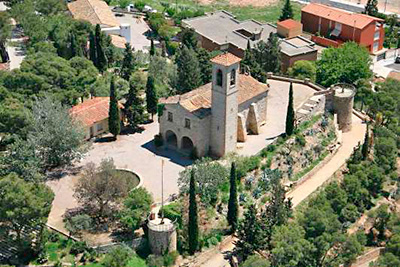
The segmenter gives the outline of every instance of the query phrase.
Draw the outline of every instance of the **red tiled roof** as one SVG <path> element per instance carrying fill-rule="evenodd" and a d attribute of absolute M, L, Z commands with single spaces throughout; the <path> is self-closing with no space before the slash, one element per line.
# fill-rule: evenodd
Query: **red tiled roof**
<path fill-rule="evenodd" d="M 97 122 L 101 121 L 108 118 L 109 108 L 109 97 L 96 97 L 85 101 L 73 107 L 69 111 L 70 115 L 79 121 L 85 126 L 90 126 Z M 122 104 L 119 104 L 120 108 L 122 108 Z"/>
<path fill-rule="evenodd" d="M 316 3 L 311 3 L 302 8 L 302 12 L 309 13 L 314 15 L 320 17 L 343 24 L 360 29 L 362 29 L 372 22 L 377 21 L 383 22 L 384 20 L 374 17 L 363 14 L 353 13 L 349 12 L 336 8 Z"/>
<path fill-rule="evenodd" d="M 242 60 L 240 58 L 230 53 L 225 53 L 218 55 L 210 60 L 212 61 L 211 62 L 221 65 L 225 66 L 229 66 L 239 62 Z"/>
<path fill-rule="evenodd" d="M 176 95 L 171 97 L 165 98 L 160 99 L 160 103 L 165 104 L 175 104 L 179 103 L 183 107 L 190 112 L 195 112 L 199 110 L 202 110 L 211 108 L 212 96 L 212 83 L 208 83 L 196 89 L 182 95 Z M 269 86 L 267 84 L 261 83 L 249 75 L 239 74 L 238 91 L 238 103 L 239 105 L 260 94 L 269 90 Z"/>
<path fill-rule="evenodd" d="M 283 27 L 287 29 L 291 29 L 299 27 L 302 27 L 302 24 L 299 22 L 292 19 L 286 19 L 288 20 L 281 21 L 277 23 L 277 25 Z"/>
<path fill-rule="evenodd" d="M 400 72 L 397 72 L 393 71 L 391 72 L 390 72 L 388 76 L 387 77 L 387 78 L 394 79 L 400 81 Z"/>

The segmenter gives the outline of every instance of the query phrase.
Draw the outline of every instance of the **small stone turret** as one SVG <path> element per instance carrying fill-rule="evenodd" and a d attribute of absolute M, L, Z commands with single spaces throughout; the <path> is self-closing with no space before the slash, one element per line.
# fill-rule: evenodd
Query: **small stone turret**
<path fill-rule="evenodd" d="M 333 98 L 333 103 L 334 111 L 337 115 L 337 117 L 339 128 L 343 132 L 347 132 L 351 130 L 352 126 L 352 114 L 353 108 L 354 98 L 356 91 L 355 86 L 348 84 L 337 84 L 332 86 Z"/>
<path fill-rule="evenodd" d="M 148 237 L 150 248 L 153 254 L 159 255 L 163 255 L 165 252 L 169 252 L 176 251 L 177 247 L 177 235 L 176 230 L 175 223 L 170 220 L 166 218 L 162 219 L 161 218 L 157 218 L 153 220 L 149 220 L 148 225 Z"/>

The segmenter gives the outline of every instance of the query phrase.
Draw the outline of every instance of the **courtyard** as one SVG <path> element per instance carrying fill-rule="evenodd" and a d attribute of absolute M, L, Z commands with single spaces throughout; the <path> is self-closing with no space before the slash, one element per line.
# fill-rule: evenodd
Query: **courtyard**
<path fill-rule="evenodd" d="M 113 158 L 115 164 L 117 168 L 129 169 L 136 173 L 142 180 L 142 185 L 151 192 L 156 203 L 161 202 L 161 165 L 164 160 L 164 198 L 166 199 L 170 196 L 178 193 L 178 182 L 179 173 L 192 163 L 190 159 L 173 150 L 165 148 L 156 148 L 153 141 L 154 135 L 158 134 L 159 126 L 156 117 L 153 123 L 143 125 L 144 131 L 140 133 L 119 136 L 117 141 L 113 142 L 102 142 L 94 143 L 91 149 L 87 154 L 84 159 L 75 166 L 78 170 L 76 175 L 72 174 L 56 180 L 47 181 L 47 183 L 55 193 L 55 197 L 49 218 L 48 224 L 58 229 L 64 230 L 63 215 L 66 210 L 76 208 L 78 204 L 73 196 L 75 184 L 79 178 L 79 169 L 89 162 L 100 163 L 103 158 Z M 257 135 L 248 135 L 247 141 L 238 145 L 238 154 L 243 155 L 253 155 L 257 153 L 269 144 L 283 132 L 285 128 L 286 111 L 288 102 L 289 83 L 275 80 L 268 81 L 271 86 L 268 99 L 267 114 L 267 123 L 261 129 L 261 134 Z M 296 108 L 300 107 L 315 91 L 307 86 L 299 84 L 294 84 L 294 103 Z"/>

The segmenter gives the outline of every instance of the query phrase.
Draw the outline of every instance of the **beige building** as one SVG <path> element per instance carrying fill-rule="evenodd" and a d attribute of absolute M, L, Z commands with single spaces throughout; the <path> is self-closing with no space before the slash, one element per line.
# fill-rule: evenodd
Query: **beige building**
<path fill-rule="evenodd" d="M 109 103 L 109 97 L 94 97 L 83 102 L 73 107 L 69 111 L 70 115 L 77 120 L 81 122 L 86 132 L 85 139 L 89 139 L 97 136 L 104 133 L 108 132 Z M 121 109 L 123 104 L 119 104 Z"/>
<path fill-rule="evenodd" d="M 240 59 L 231 53 L 225 53 L 212 58 L 212 82 L 187 93 L 166 98 L 159 100 L 164 106 L 163 112 L 160 118 L 160 132 L 166 146 L 179 150 L 185 154 L 189 154 L 196 150 L 198 156 L 204 156 L 209 154 L 219 157 L 236 150 L 237 142 L 245 142 L 247 134 L 259 134 L 259 127 L 266 122 L 267 108 L 267 99 L 269 88 L 267 84 L 260 83 L 249 75 L 239 74 L 239 67 Z"/>

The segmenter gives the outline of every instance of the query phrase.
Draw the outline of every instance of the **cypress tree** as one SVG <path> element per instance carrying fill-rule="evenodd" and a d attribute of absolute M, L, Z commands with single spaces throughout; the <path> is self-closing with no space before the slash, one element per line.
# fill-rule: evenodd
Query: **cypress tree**
<path fill-rule="evenodd" d="M 193 255 L 197 250 L 199 246 L 199 238 L 198 217 L 196 195 L 195 176 L 194 169 L 192 169 L 191 174 L 190 180 L 189 197 L 189 220 L 188 224 L 189 246 L 189 253 Z"/>
<path fill-rule="evenodd" d="M 155 45 L 154 46 L 154 41 L 155 40 L 151 39 L 151 44 L 149 54 L 150 52 L 150 56 L 154 56 L 156 52 Z"/>
<path fill-rule="evenodd" d="M 155 87 L 154 79 L 152 76 L 148 76 L 148 77 L 146 85 L 146 102 L 147 112 L 151 114 L 153 120 L 153 116 L 157 111 L 157 109 L 158 99 Z"/>
<path fill-rule="evenodd" d="M 243 258 L 243 260 L 246 260 L 248 256 L 253 254 L 256 251 L 262 248 L 262 230 L 259 218 L 257 216 L 257 210 L 254 204 L 251 204 L 248 209 L 244 215 L 244 219 L 241 222 L 238 227 L 238 231 L 237 235 L 239 240 L 235 244 L 238 252 Z"/>
<path fill-rule="evenodd" d="M 364 143 L 363 143 L 361 151 L 362 153 L 363 160 L 366 160 L 368 156 L 369 152 L 369 142 L 370 144 L 369 135 L 369 126 L 367 123 L 366 135 L 365 133 Z"/>
<path fill-rule="evenodd" d="M 77 56 L 78 51 L 75 34 L 74 33 L 70 33 L 70 58 L 72 58 L 76 56 Z"/>
<path fill-rule="evenodd" d="M 89 57 L 90 59 L 97 68 L 97 63 L 96 48 L 96 44 L 94 35 L 92 31 L 90 31 L 89 36 Z"/>
<path fill-rule="evenodd" d="M 231 227 L 233 234 L 236 230 L 238 221 L 238 210 L 237 189 L 237 182 L 236 184 L 237 177 L 235 164 L 236 163 L 232 162 L 230 176 L 230 193 L 228 207 L 228 211 L 227 218 L 228 222 Z"/>
<path fill-rule="evenodd" d="M 139 95 L 139 93 L 137 89 L 134 85 L 132 81 L 131 81 L 129 87 L 130 85 L 129 91 L 125 105 L 125 113 L 129 124 L 132 129 L 135 130 L 138 128 L 138 124 L 142 122 L 143 120 L 143 115 L 144 111 L 143 102 Z"/>
<path fill-rule="evenodd" d="M 286 125 L 285 132 L 287 136 L 288 136 L 292 135 L 294 130 L 295 114 L 293 104 L 293 85 L 294 84 L 290 83 L 289 96 L 288 106 L 287 110 L 286 121 Z"/>
<path fill-rule="evenodd" d="M 192 90 L 200 86 L 202 82 L 201 79 L 201 72 L 197 56 L 193 49 L 189 49 L 184 44 L 178 51 L 176 61 L 178 69 L 178 79 L 177 88 L 180 93 L 184 93 Z"/>
<path fill-rule="evenodd" d="M 103 49 L 102 39 L 102 35 L 101 31 L 100 26 L 101 25 L 97 24 L 95 30 L 95 37 L 96 57 L 96 61 L 97 65 L 95 66 L 100 70 L 98 71 L 104 72 L 107 68 L 107 59 L 105 53 Z"/>
<path fill-rule="evenodd" d="M 196 51 L 197 56 L 199 64 L 201 75 L 201 83 L 204 84 L 208 83 L 211 81 L 212 75 L 212 65 L 210 61 L 211 57 L 211 53 L 206 50 L 207 49 L 202 48 L 198 48 Z"/>
<path fill-rule="evenodd" d="M 114 76 L 111 77 L 110 89 L 110 93 L 109 112 L 108 122 L 109 128 L 109 132 L 114 135 L 115 140 L 120 131 L 120 116 L 117 98 L 116 99 L 115 85 L 114 80 Z"/>
<path fill-rule="evenodd" d="M 131 45 L 128 43 L 126 43 L 125 46 L 124 56 L 121 68 L 121 77 L 127 81 L 129 81 L 131 75 L 135 68 L 134 56 L 133 55 Z"/>
<path fill-rule="evenodd" d="M 282 21 L 288 19 L 293 19 L 294 16 L 292 7 L 290 1 L 291 0 L 286 0 L 284 6 L 283 5 L 281 16 L 280 15 L 279 21 Z"/>
<path fill-rule="evenodd" d="M 376 16 L 378 13 L 378 1 L 376 0 L 368 0 L 366 4 L 364 13 L 371 16 Z"/>
<path fill-rule="evenodd" d="M 191 28 L 185 28 L 181 33 L 181 38 L 182 44 L 189 48 L 190 49 L 197 50 L 198 46 L 198 41 L 196 37 L 196 32 Z"/>

